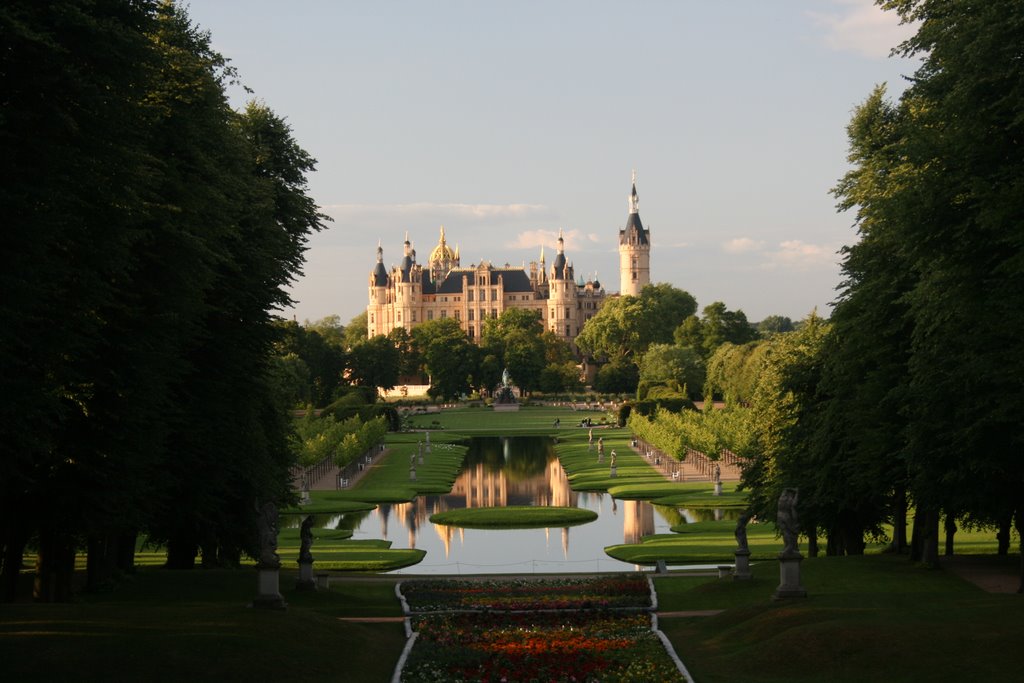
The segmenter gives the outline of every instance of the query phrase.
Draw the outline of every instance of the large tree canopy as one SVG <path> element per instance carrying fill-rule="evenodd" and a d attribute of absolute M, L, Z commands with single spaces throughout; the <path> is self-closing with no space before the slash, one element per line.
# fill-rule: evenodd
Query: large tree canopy
<path fill-rule="evenodd" d="M 253 552 L 254 504 L 289 499 L 287 425 L 270 360 L 279 329 L 273 325 L 273 311 L 290 304 L 286 287 L 299 272 L 306 236 L 324 221 L 306 192 L 305 178 L 314 161 L 295 143 L 285 122 L 260 103 L 235 113 L 227 104 L 223 86 L 231 74 L 204 34 L 173 3 L 63 0 L 44 4 L 15 0 L 0 7 L 2 116 L 0 120 L 0 195 L 6 210 L 10 259 L 0 274 L 4 295 L 4 325 L 0 327 L 0 380 L 6 398 L 0 411 L 0 520 L 5 598 L 10 598 L 28 540 L 38 552 L 37 600 L 68 599 L 75 551 L 87 547 L 89 583 L 105 582 L 115 567 L 131 567 L 137 531 L 167 543 L 170 566 L 191 566 L 201 547 L 204 562 L 236 562 L 241 551 Z"/>

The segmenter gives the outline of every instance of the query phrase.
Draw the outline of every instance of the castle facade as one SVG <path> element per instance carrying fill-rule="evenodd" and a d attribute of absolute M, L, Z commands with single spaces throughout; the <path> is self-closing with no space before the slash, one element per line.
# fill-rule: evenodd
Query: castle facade
<path fill-rule="evenodd" d="M 576 280 L 573 266 L 564 253 L 564 240 L 560 230 L 555 258 L 548 267 L 542 248 L 539 260 L 526 267 L 496 266 L 487 260 L 462 268 L 458 248 L 453 249 L 447 244 L 445 232 L 441 225 L 439 241 L 425 263 L 418 262 L 416 252 L 406 234 L 401 262 L 389 270 L 384 266 L 382 246 L 377 247 L 377 263 L 369 275 L 368 336 L 387 334 L 396 327 L 411 329 L 420 324 L 437 319 L 454 318 L 472 341 L 479 341 L 486 319 L 499 317 L 506 309 L 523 309 L 536 311 L 546 328 L 571 345 L 586 322 L 596 314 L 609 295 L 598 280 Z M 622 294 L 638 295 L 643 286 L 650 283 L 650 235 L 639 220 L 635 173 L 626 227 L 619 231 L 620 289 Z"/>

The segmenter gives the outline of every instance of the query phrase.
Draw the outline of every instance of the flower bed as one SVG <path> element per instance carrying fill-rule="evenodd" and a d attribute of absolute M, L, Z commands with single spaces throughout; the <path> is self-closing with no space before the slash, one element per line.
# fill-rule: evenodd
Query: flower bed
<path fill-rule="evenodd" d="M 645 577 L 616 575 L 607 577 L 571 579 L 458 581 L 454 580 L 407 581 L 402 583 L 400 589 L 408 604 L 411 613 L 451 610 L 563 610 L 628 608 L 645 609 L 651 607 L 650 588 Z"/>
<path fill-rule="evenodd" d="M 403 667 L 401 681 L 408 683 L 428 681 L 479 681 L 508 683 L 535 681 L 569 682 L 574 681 L 628 682 L 685 681 L 654 632 L 648 615 L 594 612 L 514 614 L 489 612 L 421 615 L 412 618 L 412 627 L 419 635 Z"/>

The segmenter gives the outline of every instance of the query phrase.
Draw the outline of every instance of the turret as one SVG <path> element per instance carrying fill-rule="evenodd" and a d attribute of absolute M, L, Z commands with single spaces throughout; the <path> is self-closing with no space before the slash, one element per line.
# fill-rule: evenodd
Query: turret
<path fill-rule="evenodd" d="M 644 227 L 640 219 L 638 209 L 639 200 L 636 188 L 636 171 L 633 170 L 632 190 L 628 199 L 629 209 L 626 226 L 619 233 L 620 275 L 620 294 L 638 296 L 645 285 L 650 284 L 650 233 Z"/>

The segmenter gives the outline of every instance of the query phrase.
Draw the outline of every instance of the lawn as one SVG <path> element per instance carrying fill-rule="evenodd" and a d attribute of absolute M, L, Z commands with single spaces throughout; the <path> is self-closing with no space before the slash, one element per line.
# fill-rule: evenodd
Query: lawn
<path fill-rule="evenodd" d="M 505 528 L 514 529 L 564 527 L 575 526 L 597 520 L 597 513 L 590 510 L 571 507 L 525 506 L 506 506 L 504 507 L 490 507 L 457 509 L 433 514 L 429 519 L 431 523 L 464 528 L 489 529 Z"/>
<path fill-rule="evenodd" d="M 1021 680 L 1019 644 L 1024 636 L 1024 595 L 988 594 L 952 574 L 911 564 L 905 556 L 878 555 L 806 559 L 802 564 L 802 582 L 810 597 L 773 603 L 770 597 L 779 580 L 776 563 L 754 564 L 754 580 L 739 582 L 728 579 L 660 578 L 655 580 L 662 610 L 725 610 L 715 617 L 663 617 L 659 622 L 690 671 L 700 683 L 747 681 L 753 683 L 813 682 L 852 683 L 873 680 L 892 682 L 998 681 Z"/>

